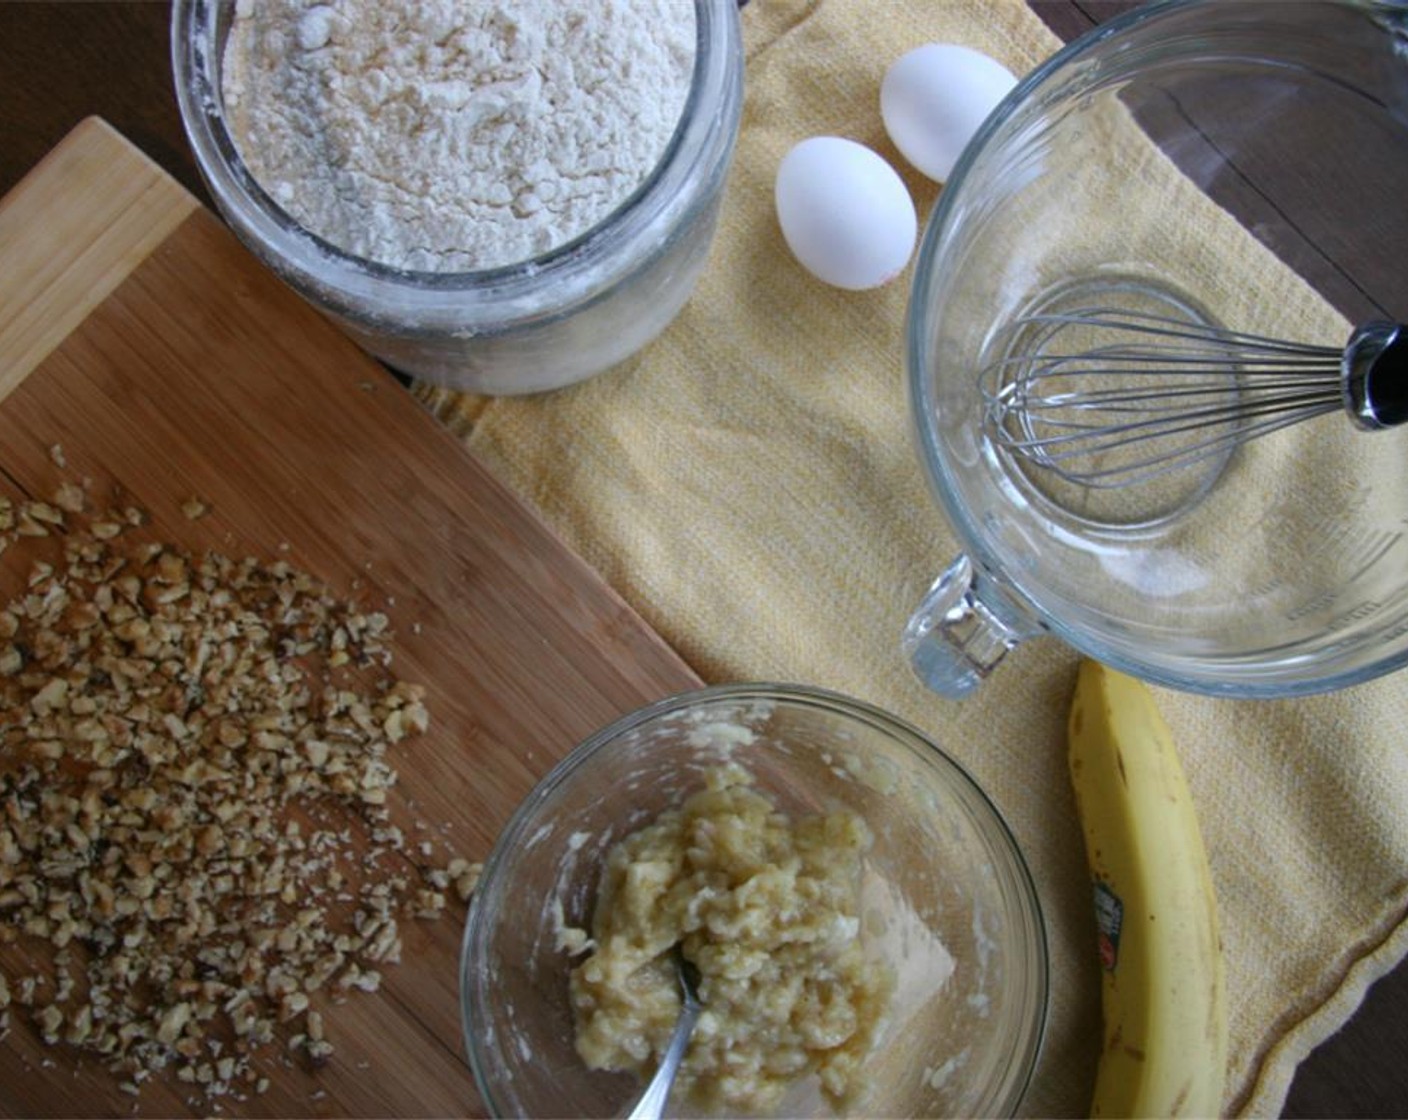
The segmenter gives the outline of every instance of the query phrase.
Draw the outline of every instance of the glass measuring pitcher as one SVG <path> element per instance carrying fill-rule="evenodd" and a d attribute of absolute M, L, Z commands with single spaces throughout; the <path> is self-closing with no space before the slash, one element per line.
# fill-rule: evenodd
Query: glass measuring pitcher
<path fill-rule="evenodd" d="M 1274 697 L 1328 690 L 1367 680 L 1408 663 L 1408 426 L 1368 433 L 1356 430 L 1341 409 L 1135 484 L 1073 481 L 998 444 L 989 433 L 980 374 L 1013 347 L 1014 321 L 1112 308 L 1339 348 L 1357 323 L 1408 318 L 1408 215 L 1401 203 L 1408 167 L 1408 21 L 1403 6 L 1360 2 L 1198 0 L 1152 5 L 1094 30 L 1028 75 L 985 123 L 944 188 L 921 245 L 906 328 L 910 399 L 921 462 L 963 550 L 920 603 L 902 639 L 914 669 L 936 691 L 954 697 L 972 692 L 1018 641 L 1048 633 L 1117 668 L 1165 685 L 1211 694 Z"/>

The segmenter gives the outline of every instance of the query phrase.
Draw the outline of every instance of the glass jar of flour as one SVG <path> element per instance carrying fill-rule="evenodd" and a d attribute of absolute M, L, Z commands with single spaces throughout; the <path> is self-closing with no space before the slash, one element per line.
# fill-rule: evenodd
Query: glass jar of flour
<path fill-rule="evenodd" d="M 743 65 L 737 0 L 640 0 L 635 6 L 531 0 L 509 7 L 452 0 L 406 6 L 378 0 L 174 0 L 171 49 L 177 94 L 188 140 L 215 204 L 244 243 L 277 274 L 392 369 L 447 387 L 486 394 L 519 394 L 559 388 L 602 372 L 637 352 L 669 324 L 691 294 L 707 255 L 739 126 Z M 620 26 L 603 26 L 604 12 L 628 12 Z"/>

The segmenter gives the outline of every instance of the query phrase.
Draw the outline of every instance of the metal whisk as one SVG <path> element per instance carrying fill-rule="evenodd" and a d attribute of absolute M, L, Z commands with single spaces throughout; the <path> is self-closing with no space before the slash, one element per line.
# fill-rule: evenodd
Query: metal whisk
<path fill-rule="evenodd" d="M 1004 329 L 1004 355 L 979 373 L 987 434 L 1000 448 L 1072 482 L 1101 489 L 1128 486 L 1229 453 L 1242 443 L 1318 415 L 1344 410 L 1357 427 L 1370 431 L 1408 422 L 1408 327 L 1390 322 L 1369 322 L 1355 330 L 1344 348 L 1309 346 L 1116 307 L 1093 307 L 1023 318 Z"/>

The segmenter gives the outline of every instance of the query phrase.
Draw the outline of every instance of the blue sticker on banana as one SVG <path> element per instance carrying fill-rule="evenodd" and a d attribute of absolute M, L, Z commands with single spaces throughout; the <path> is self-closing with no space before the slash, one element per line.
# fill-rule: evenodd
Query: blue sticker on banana
<path fill-rule="evenodd" d="M 1097 948 L 1102 967 L 1107 971 L 1114 971 L 1118 958 L 1120 935 L 1123 918 L 1123 905 L 1119 897 L 1103 882 L 1095 881 L 1094 886 L 1094 904 L 1097 929 Z"/>

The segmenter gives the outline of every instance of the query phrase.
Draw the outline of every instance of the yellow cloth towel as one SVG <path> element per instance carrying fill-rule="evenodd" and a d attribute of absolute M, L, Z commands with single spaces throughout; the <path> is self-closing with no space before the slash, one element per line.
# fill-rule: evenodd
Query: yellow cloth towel
<path fill-rule="evenodd" d="M 1009 819 L 1039 885 L 1053 961 L 1050 1020 L 1042 1062 L 1022 1111 L 1033 1116 L 1086 1113 L 1101 1030 L 1088 874 L 1065 767 L 1064 726 L 1077 656 L 1052 638 L 1022 645 L 973 699 L 944 702 L 915 683 L 896 646 L 908 614 L 958 546 L 929 496 L 911 440 L 903 378 L 902 329 L 909 273 L 876 293 L 841 293 L 807 277 L 785 251 L 771 206 L 774 171 L 788 147 L 811 134 L 841 134 L 876 148 L 900 169 L 925 215 L 939 189 L 908 170 L 885 136 L 878 112 L 878 84 L 888 62 L 923 41 L 963 42 L 1024 73 L 1060 45 L 1022 0 L 755 0 L 744 9 L 747 91 L 743 127 L 717 241 L 700 287 L 676 323 L 640 356 L 594 381 L 547 396 L 486 401 L 421 387 L 422 397 L 709 681 L 777 678 L 835 688 L 886 707 L 926 729 L 973 773 Z M 1190 777 L 1218 890 L 1230 988 L 1231 1046 L 1226 1112 L 1265 1115 L 1278 1113 L 1296 1063 L 1353 1012 L 1368 984 L 1408 953 L 1408 683 L 1401 674 L 1339 695 L 1278 703 L 1222 702 L 1161 690 L 1157 693 Z"/>

